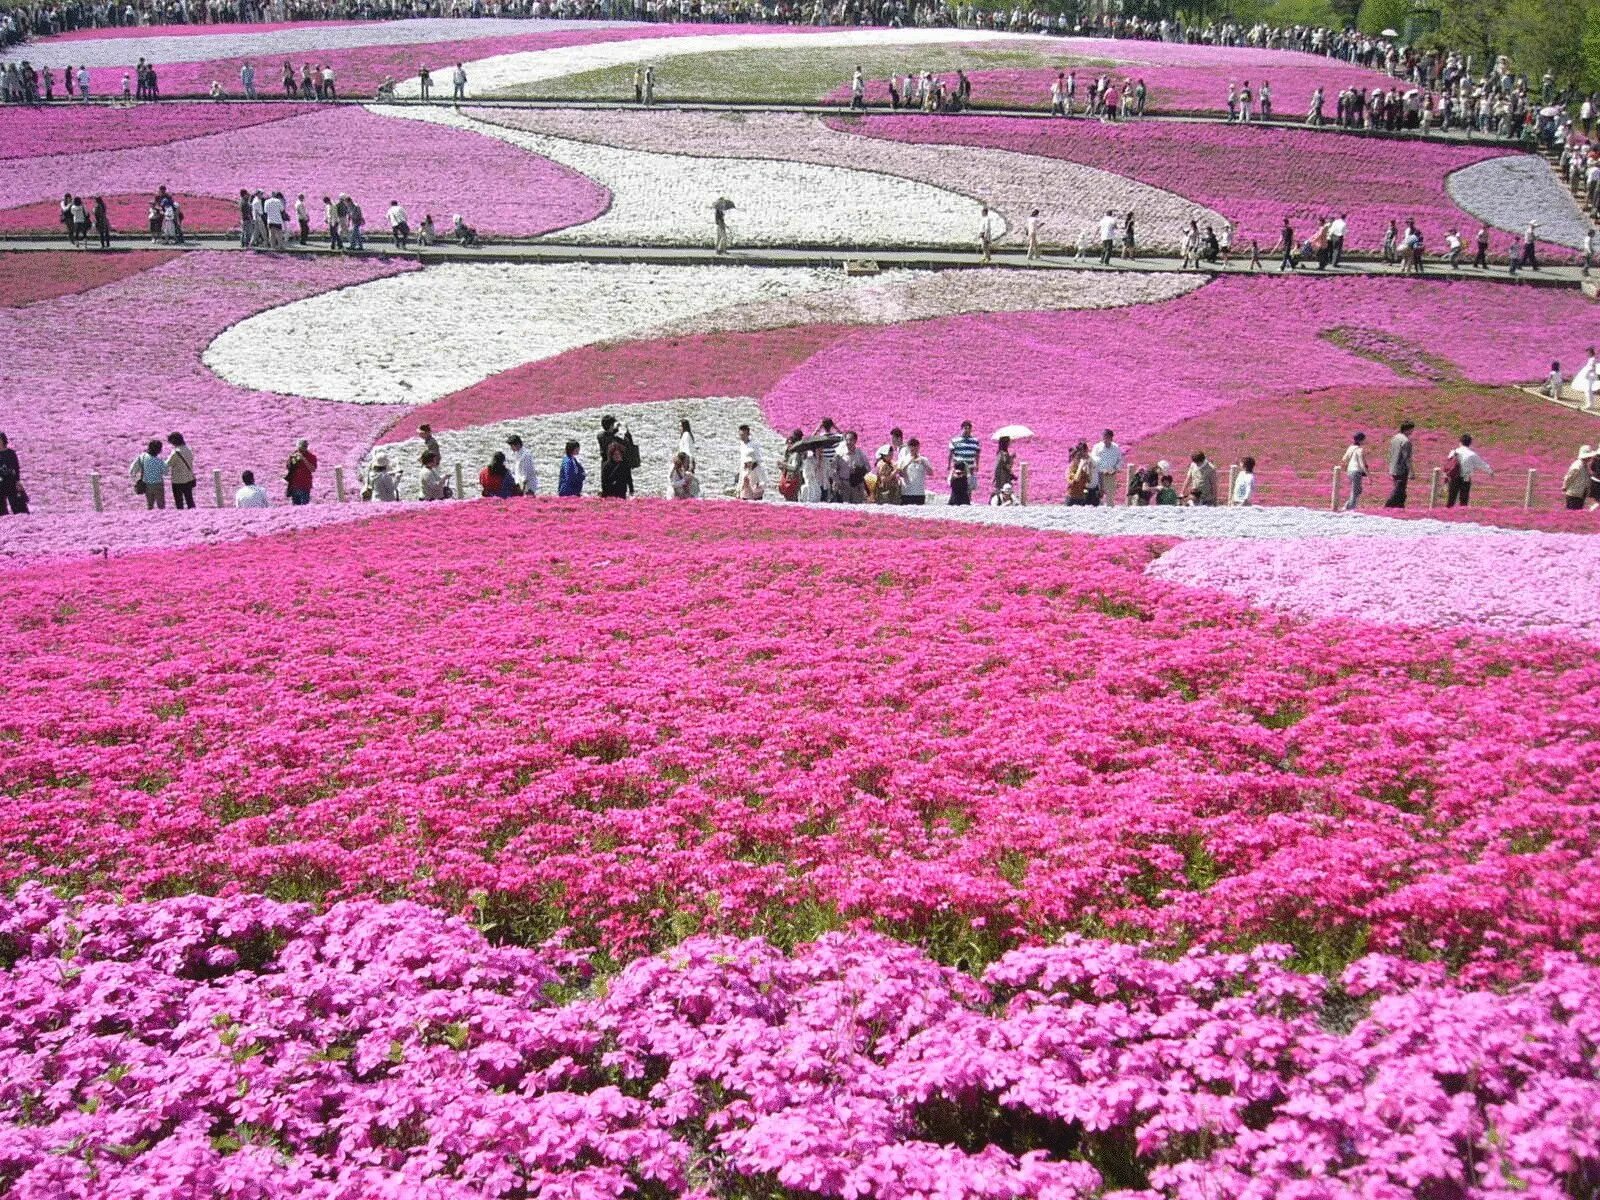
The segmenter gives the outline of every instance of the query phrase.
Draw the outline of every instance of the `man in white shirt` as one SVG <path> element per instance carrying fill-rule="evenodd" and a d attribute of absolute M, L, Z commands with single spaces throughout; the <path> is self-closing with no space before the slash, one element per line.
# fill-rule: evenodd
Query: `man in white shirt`
<path fill-rule="evenodd" d="M 1450 452 L 1451 465 L 1447 472 L 1447 507 L 1454 507 L 1459 503 L 1463 507 L 1469 506 L 1472 481 L 1477 474 L 1493 474 L 1489 464 L 1472 449 L 1473 439 L 1470 434 L 1462 434 L 1460 444 Z"/>
<path fill-rule="evenodd" d="M 1331 259 L 1331 265 L 1337 268 L 1341 265 L 1347 230 L 1347 215 L 1340 215 L 1332 221 L 1329 227 L 1329 235 Z"/>
<path fill-rule="evenodd" d="M 240 76 L 245 98 L 254 101 L 257 97 L 255 85 L 255 70 L 252 63 L 246 62 L 241 69 Z"/>
<path fill-rule="evenodd" d="M 406 211 L 397 200 L 392 200 L 387 215 L 393 241 L 397 249 L 404 251 L 408 248 L 408 242 L 410 233 L 408 215 Z"/>
<path fill-rule="evenodd" d="M 926 501 L 926 480 L 932 464 L 921 453 L 919 440 L 913 437 L 907 444 L 905 453 L 896 465 L 901 477 L 901 505 L 923 506 Z"/>
<path fill-rule="evenodd" d="M 753 439 L 749 424 L 741 424 L 737 430 L 738 445 L 735 455 L 735 478 L 746 464 L 752 462 L 759 470 L 764 464 L 760 446 Z"/>
<path fill-rule="evenodd" d="M 241 476 L 242 486 L 236 490 L 234 503 L 237 509 L 264 509 L 270 507 L 270 501 L 265 490 L 256 484 L 254 473 L 246 469 Z"/>
<path fill-rule="evenodd" d="M 252 194 L 250 201 L 250 208 L 251 220 L 253 227 L 252 244 L 258 248 L 267 245 L 267 226 L 265 217 L 264 202 L 265 198 L 262 192 L 258 190 Z"/>
<path fill-rule="evenodd" d="M 266 226 L 268 248 L 274 250 L 283 250 L 285 246 L 284 230 L 285 202 L 281 194 L 275 192 L 263 201 L 263 213 Z"/>
<path fill-rule="evenodd" d="M 1105 429 L 1101 440 L 1090 449 L 1090 459 L 1097 478 L 1093 483 L 1094 498 L 1091 503 L 1097 505 L 1114 505 L 1115 480 L 1124 463 L 1124 454 L 1115 442 L 1113 429 Z"/>
<path fill-rule="evenodd" d="M 1596 379 L 1600 371 L 1600 366 L 1597 362 L 1596 347 L 1590 346 L 1587 351 L 1587 360 L 1574 380 L 1574 386 L 1584 397 L 1582 404 L 1583 411 L 1593 411 L 1596 393 L 1600 390 L 1600 379 Z"/>
<path fill-rule="evenodd" d="M 531 450 L 527 449 L 519 435 L 514 434 L 507 437 L 507 444 L 511 451 L 511 463 L 515 479 L 524 496 L 536 496 L 538 489 L 538 477 L 536 465 Z"/>
<path fill-rule="evenodd" d="M 879 457 L 887 456 L 892 464 L 897 465 L 905 452 L 905 447 L 903 439 L 903 432 L 898 426 L 891 429 L 889 442 L 879 446 L 874 456 L 874 462 Z"/>
<path fill-rule="evenodd" d="M 981 208 L 979 239 L 980 237 L 981 258 L 984 263 L 990 262 L 994 238 L 995 228 L 994 218 L 986 205 Z"/>
<path fill-rule="evenodd" d="M 300 245 L 304 246 L 308 243 L 310 228 L 309 214 L 304 193 L 299 193 L 294 205 L 294 213 L 298 229 L 298 241 Z"/>
<path fill-rule="evenodd" d="M 453 100 L 458 103 L 465 98 L 465 90 L 467 82 L 467 76 L 462 63 L 458 62 L 452 75 L 453 91 Z"/>
<path fill-rule="evenodd" d="M 1113 210 L 1107 210 L 1106 214 L 1100 219 L 1098 229 L 1099 239 L 1101 243 L 1101 265 L 1110 266 L 1117 232 L 1118 221 Z"/>

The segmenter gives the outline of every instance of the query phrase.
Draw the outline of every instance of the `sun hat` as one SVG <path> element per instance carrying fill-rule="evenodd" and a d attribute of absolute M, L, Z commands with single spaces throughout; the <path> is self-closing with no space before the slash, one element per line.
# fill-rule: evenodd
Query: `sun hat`
<path fill-rule="evenodd" d="M 390 469 L 390 461 L 387 455 L 380 455 L 375 462 L 376 469 L 381 470 L 386 470 Z"/>

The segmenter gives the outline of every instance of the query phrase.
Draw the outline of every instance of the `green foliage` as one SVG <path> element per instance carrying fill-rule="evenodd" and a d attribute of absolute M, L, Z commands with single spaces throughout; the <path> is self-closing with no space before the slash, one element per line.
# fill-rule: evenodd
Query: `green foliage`
<path fill-rule="evenodd" d="M 1403 30 L 1406 18 L 1412 7 L 1408 0 L 1362 0 L 1356 23 L 1361 32 L 1375 35 L 1386 29 Z"/>

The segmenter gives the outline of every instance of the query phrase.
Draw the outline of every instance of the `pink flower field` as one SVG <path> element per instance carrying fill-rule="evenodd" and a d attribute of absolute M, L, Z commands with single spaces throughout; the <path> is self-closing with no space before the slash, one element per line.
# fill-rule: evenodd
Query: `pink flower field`
<path fill-rule="evenodd" d="M 250 467 L 281 494 L 281 466 L 299 437 L 311 437 L 329 467 L 318 480 L 319 492 L 331 494 L 333 464 L 353 465 L 392 413 L 381 406 L 350 406 L 246 391 L 222 382 L 201 363 L 202 350 L 218 332 L 249 314 L 290 301 L 416 267 L 397 260 L 305 260 L 194 252 L 90 291 L 37 301 L 22 309 L 0 309 L 0 335 L 7 347 L 5 433 L 29 457 L 24 479 L 36 505 L 87 508 L 91 470 L 103 474 L 105 499 L 111 509 L 144 504 L 127 483 L 128 466 L 147 440 L 178 429 L 188 438 L 203 476 L 221 467 L 232 490 L 238 471 Z M 108 313 L 118 316 L 114 337 L 107 327 Z"/>
<path fill-rule="evenodd" d="M 968 417 L 985 430 L 1024 420 L 1038 436 L 1026 446 L 1041 498 L 1058 499 L 1064 492 L 1063 470 L 1072 444 L 1110 424 L 1125 448 L 1144 456 L 1152 436 L 1172 425 L 1246 403 L 1352 385 L 1406 389 L 1424 382 L 1396 371 L 1381 358 L 1344 348 L 1328 335 L 1351 328 L 1382 330 L 1387 355 L 1399 348 L 1444 362 L 1461 376 L 1483 385 L 1535 381 L 1548 366 L 1547 330 L 1561 329 L 1564 345 L 1581 346 L 1600 335 L 1600 311 L 1576 293 L 1529 288 L 1496 289 L 1494 322 L 1478 320 L 1483 294 L 1479 286 L 1369 279 L 1221 278 L 1186 296 L 1157 305 L 1060 313 L 981 314 L 852 331 L 818 352 L 762 395 L 763 406 L 775 428 L 812 427 L 821 415 L 833 415 L 845 428 L 883 429 L 914 411 L 923 429 L 952 429 Z M 1342 453 L 1343 430 L 1331 438 L 1326 454 Z"/>
<path fill-rule="evenodd" d="M 1389 217 L 1474 229 L 1444 181 L 1499 150 L 1204 123 L 430 107 L 184 102 L 8 110 L 0 125 L 0 232 L 51 235 L 0 257 L 0 500 L 26 489 L 30 511 L 0 516 L 0 1197 L 13 1200 L 1596 1200 L 1600 1183 L 1600 518 L 1577 494 L 1600 421 L 1522 390 L 1600 342 L 1600 310 L 1563 271 L 1513 279 L 1022 269 L 1011 252 L 1037 207 L 1050 254 L 1086 216 L 1125 196 L 1153 249 L 1205 204 L 1267 246 L 1282 218 L 1348 212 L 1353 249 L 1373 250 Z M 334 66 L 344 96 L 417 66 L 623 38 L 740 33 L 745 27 L 445 19 L 147 29 L 25 44 L 35 63 L 81 55 L 104 92 L 127 54 L 155 59 L 165 93 L 236 80 L 247 57 L 274 92 L 274 50 Z M 777 484 L 783 434 L 828 417 L 874 449 L 898 425 L 934 460 L 926 507 L 783 503 Z M 143 208 L 159 185 L 181 197 L 190 233 L 231 231 L 240 187 L 307 193 L 320 243 L 323 194 L 351 193 L 366 209 L 365 254 L 147 247 Z M 1110 426 L 1130 462 L 1259 459 L 1251 507 L 1064 508 L 1069 448 Z M 1295 89 L 1369 75 L 1301 56 L 1075 38 L 1060 51 L 1148 73 L 1156 107 L 1210 106 L 1235 73 Z M 983 442 L 982 502 L 997 426 L 1026 423 L 1027 505 L 944 508 L 946 443 L 968 419 Z M 128 469 L 147 441 L 178 431 L 193 451 L 198 508 L 147 512 Z M 388 201 L 494 235 L 484 253 L 390 254 Z M 1463 431 L 1492 466 L 1465 509 L 1427 509 L 1428 478 Z M 636 435 L 635 499 L 600 499 L 595 437 L 607 412 Z M 1412 508 L 1382 517 L 1384 441 L 1402 418 L 1418 422 Z M 478 468 L 518 436 L 535 458 L 537 496 L 479 500 Z M 69 250 L 57 218 L 61 191 L 108 200 L 118 245 Z M 1357 429 L 1372 450 L 1366 514 L 1326 511 L 1333 469 Z M 895 251 L 978 238 L 981 202 L 1005 224 L 1003 253 L 974 270 Z M 594 222 L 576 261 L 539 261 L 504 244 Z M 309 506 L 287 503 L 285 461 L 302 437 L 319 458 Z M 555 498 L 559 451 L 573 437 L 589 473 L 582 497 Z M 727 499 L 752 452 L 765 459 L 765 503 Z M 809 255 L 809 231 L 853 257 L 883 248 L 881 273 Z M 362 502 L 374 463 L 388 457 L 404 503 Z M 731 255 L 708 253 L 717 192 L 733 197 Z M 978 74 L 979 100 L 1039 87 L 1043 75 Z M 450 498 L 420 468 L 423 423 L 437 435 Z M 697 487 L 665 472 L 691 423 Z M 231 506 L 246 468 L 268 491 L 266 510 Z M 1463 202 L 1500 205 L 1491 168 Z"/>
<path fill-rule="evenodd" d="M 1097 121 L 964 116 L 955 118 L 876 116 L 864 120 L 837 118 L 837 125 L 870 136 L 906 142 L 984 146 L 1076 162 L 1129 176 L 1221 212 L 1236 225 L 1236 254 L 1258 239 L 1264 256 L 1270 256 L 1286 214 L 1301 238 L 1311 236 L 1320 217 L 1347 214 L 1350 224 L 1347 244 L 1353 251 L 1376 253 L 1389 220 L 1416 219 L 1431 249 L 1440 250 L 1447 230 L 1457 227 L 1470 240 L 1480 223 L 1454 204 L 1444 189 L 1448 173 L 1506 152 L 1499 148 L 1325 135 L 1311 131 L 1148 122 L 1104 125 Z M 1494 253 L 1502 257 L 1515 239 L 1504 233 L 1494 239 Z"/>
<path fill-rule="evenodd" d="M 851 514 L 641 502 L 457 505 L 233 545 L 15 572 L 0 635 L 13 671 L 0 733 L 8 748 L 0 946 L 14 1017 L 0 1037 L 5 1182 L 23 1198 L 159 1188 L 166 1178 L 258 1196 L 571 1193 L 737 1194 L 758 1184 L 823 1196 L 1272 1196 L 1311 1171 L 1335 1194 L 1402 1194 L 1419 1187 L 1488 1198 L 1508 1171 L 1531 1196 L 1579 1195 L 1600 1168 L 1594 1062 L 1600 1015 L 1593 775 L 1600 663 L 1584 642 L 1280 616 L 1143 572 L 1165 545 L 885 522 Z M 149 901 L 62 900 L 37 884 Z"/>
<path fill-rule="evenodd" d="M 608 207 L 609 193 L 579 174 L 494 139 L 468 132 L 396 120 L 351 107 L 305 111 L 282 119 L 248 123 L 251 115 L 279 111 L 274 105 L 235 105 L 226 110 L 242 115 L 244 125 L 125 150 L 100 150 L 76 154 L 43 153 L 10 162 L 0 182 L 0 210 L 22 210 L 12 222 L 0 211 L 0 228 L 38 228 L 42 214 L 29 206 L 58 198 L 66 188 L 82 195 L 149 195 L 161 184 L 177 194 L 230 202 L 242 187 L 282 190 L 290 200 L 304 192 L 317 230 L 323 227 L 321 197 L 346 192 L 365 206 L 370 237 L 387 226 L 381 217 L 391 199 L 401 199 L 417 223 L 429 211 L 443 230 L 458 211 L 474 225 L 500 234 L 533 235 L 592 219 Z M 196 231 L 238 229 L 227 208 L 208 207 L 190 215 L 187 227 Z M 61 125 L 99 125 L 101 112 L 70 112 L 61 115 Z M 139 227 L 143 209 L 132 216 L 124 209 L 118 228 Z M 41 151 L 56 139 L 40 137 Z M 74 139 L 63 129 L 62 141 Z"/>

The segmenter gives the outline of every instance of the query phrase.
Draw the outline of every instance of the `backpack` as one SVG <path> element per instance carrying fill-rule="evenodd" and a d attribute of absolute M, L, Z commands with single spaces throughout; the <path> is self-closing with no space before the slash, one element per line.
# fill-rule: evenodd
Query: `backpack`
<path fill-rule="evenodd" d="M 1447 456 L 1447 461 L 1444 468 L 1444 474 L 1447 479 L 1458 479 L 1461 475 L 1461 468 L 1460 459 L 1453 453 Z"/>
<path fill-rule="evenodd" d="M 623 435 L 622 442 L 624 452 L 623 457 L 625 463 L 630 470 L 640 469 L 641 459 L 640 453 L 631 436 L 631 431 Z"/>

